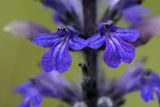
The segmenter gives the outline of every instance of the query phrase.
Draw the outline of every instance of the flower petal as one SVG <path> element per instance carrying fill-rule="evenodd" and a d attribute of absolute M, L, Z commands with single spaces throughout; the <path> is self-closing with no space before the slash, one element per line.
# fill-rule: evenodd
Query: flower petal
<path fill-rule="evenodd" d="M 96 49 L 100 48 L 105 42 L 105 36 L 103 36 L 99 33 L 96 34 L 88 39 L 88 45 L 89 43 L 88 47 Z"/>
<path fill-rule="evenodd" d="M 78 50 L 83 48 L 87 46 L 88 45 L 87 40 L 85 40 L 75 35 L 76 36 L 72 35 L 74 36 L 69 40 L 69 47 L 74 50 Z"/>
<path fill-rule="evenodd" d="M 122 28 L 118 28 L 117 27 L 115 36 L 118 37 L 119 37 L 124 40 L 128 42 L 135 42 L 140 36 L 140 35 L 139 31 L 135 29 Z"/>
<path fill-rule="evenodd" d="M 117 68 L 121 62 L 121 60 L 117 50 L 117 48 L 113 42 L 114 41 L 109 40 L 109 43 L 106 43 L 106 47 L 103 55 L 104 61 L 108 66 L 113 68 Z"/>
<path fill-rule="evenodd" d="M 25 97 L 18 107 L 30 107 L 30 98 L 29 97 Z"/>
<path fill-rule="evenodd" d="M 119 43 L 120 44 L 116 46 L 119 47 L 118 51 L 121 58 L 121 62 L 122 61 L 126 63 L 131 63 L 135 56 L 135 47 L 131 44 L 124 41 L 120 39 L 117 39 Z"/>
<path fill-rule="evenodd" d="M 36 105 L 36 107 L 41 106 L 39 105 L 43 102 L 42 101 L 43 98 L 41 94 L 44 94 L 42 93 L 41 93 L 39 88 L 37 88 L 34 86 L 33 85 L 31 81 L 28 82 L 17 87 L 16 88 L 16 93 L 19 93 L 23 95 L 23 100 L 19 106 L 20 107 L 30 107 L 31 105 L 35 107 Z"/>
<path fill-rule="evenodd" d="M 50 47 L 55 45 L 60 41 L 61 41 L 62 38 L 63 40 L 62 33 L 58 32 L 55 33 L 46 33 L 37 35 L 33 40 L 34 43 L 42 47 Z"/>
<path fill-rule="evenodd" d="M 146 102 L 148 102 L 154 99 L 153 96 L 153 94 L 151 90 L 147 87 L 143 87 L 141 91 L 141 95 L 142 99 Z"/>
<path fill-rule="evenodd" d="M 38 95 L 36 95 L 36 97 L 35 95 L 33 99 L 32 97 L 32 102 L 33 106 L 37 107 L 38 105 L 39 107 L 42 101 L 42 96 Z"/>
<path fill-rule="evenodd" d="M 66 44 L 61 43 L 61 44 L 56 45 L 58 46 L 53 47 L 47 52 L 43 55 L 41 62 L 42 62 L 42 69 L 43 67 L 44 71 L 49 72 L 53 70 L 57 71 L 61 73 L 62 73 L 68 70 L 71 65 L 72 60 L 70 55 L 68 51 L 68 45 Z"/>

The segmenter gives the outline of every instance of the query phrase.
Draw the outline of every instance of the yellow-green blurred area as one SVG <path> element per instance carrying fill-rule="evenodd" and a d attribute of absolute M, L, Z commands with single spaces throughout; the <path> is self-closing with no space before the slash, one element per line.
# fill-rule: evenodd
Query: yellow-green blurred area
<path fill-rule="evenodd" d="M 2 30 L 5 25 L 11 21 L 21 19 L 30 20 L 43 25 L 55 32 L 56 26 L 52 21 L 52 11 L 46 9 L 39 3 L 34 0 L 0 0 L 0 107 L 16 107 L 20 103 L 21 99 L 20 95 L 14 94 L 13 89 L 18 85 L 37 75 L 41 71 L 38 67 L 41 55 L 47 50 L 35 45 L 29 41 L 16 38 L 12 36 L 13 35 Z M 116 69 L 109 69 L 103 63 L 103 68 L 106 72 L 106 75 L 113 78 L 117 77 L 123 73 L 125 69 L 129 67 L 135 63 L 139 58 L 144 56 L 148 57 L 148 62 L 144 66 L 157 72 L 160 73 L 160 62 L 159 64 L 160 56 L 160 52 L 159 48 L 160 44 L 160 38 L 158 35 L 148 43 L 148 44 L 138 48 L 137 51 L 137 57 L 131 65 L 122 64 L 120 68 Z M 77 66 L 79 62 L 83 61 L 82 55 L 76 52 L 72 53 L 73 62 L 72 66 L 68 72 L 64 74 L 69 80 L 73 82 L 78 81 L 81 77 L 81 69 Z M 141 100 L 139 92 L 136 92 L 126 96 L 127 102 L 123 107 L 158 107 L 158 103 L 156 99 L 154 102 L 149 103 L 145 103 Z M 160 0 L 145 0 L 144 6 L 150 8 L 154 15 L 160 15 Z M 57 107 L 60 102 L 56 100 L 50 99 L 45 99 L 41 107 Z M 123 27 L 124 23 L 120 21 L 119 25 Z"/>

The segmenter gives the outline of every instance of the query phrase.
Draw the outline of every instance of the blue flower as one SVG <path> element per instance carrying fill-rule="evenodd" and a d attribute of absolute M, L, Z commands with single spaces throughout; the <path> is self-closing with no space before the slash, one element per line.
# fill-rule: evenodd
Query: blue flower
<path fill-rule="evenodd" d="M 31 106 L 36 107 L 40 106 L 41 102 L 42 102 L 42 98 L 43 98 L 39 91 L 40 90 L 38 90 L 34 87 L 33 86 L 31 82 L 28 82 L 16 88 L 16 92 L 19 93 L 21 93 L 23 96 L 23 100 L 19 106 L 20 107 L 33 107 Z"/>
<path fill-rule="evenodd" d="M 81 101 L 83 97 L 82 96 L 82 92 L 77 87 L 73 85 L 68 81 L 65 78 L 61 77 L 59 73 L 55 72 L 50 72 L 48 73 L 44 72 L 40 74 L 26 83 L 23 84 L 17 87 L 15 91 L 17 92 L 15 93 L 19 93 L 23 95 L 23 100 L 19 106 L 20 107 L 36 107 L 40 106 L 41 102 L 42 102 L 42 98 L 47 97 L 53 98 L 60 99 L 68 103 L 74 103 L 76 101 Z"/>
<path fill-rule="evenodd" d="M 143 61 L 140 61 L 137 63 L 131 68 L 127 70 L 126 71 L 116 82 L 116 86 L 119 91 L 124 94 L 128 94 L 135 91 L 141 91 L 141 95 L 142 99 L 146 102 L 153 101 L 154 99 L 154 98 L 153 94 L 155 93 L 157 95 L 159 103 L 160 105 L 160 76 L 154 72 L 149 70 L 145 70 L 142 66 Z"/>
<path fill-rule="evenodd" d="M 158 76 L 159 75 L 151 71 L 147 71 L 143 77 L 142 76 L 141 83 L 141 95 L 142 99 L 146 102 L 153 101 L 154 100 L 153 93 L 157 93 L 156 94 L 158 98 L 159 103 L 160 105 L 160 77 Z"/>
<path fill-rule="evenodd" d="M 58 29 L 58 31 L 54 33 L 46 33 L 37 35 L 33 40 L 34 43 L 42 47 L 46 48 L 50 48 L 50 50 L 46 52 L 43 56 L 41 61 L 42 63 L 42 69 L 43 67 L 44 71 L 49 72 L 53 70 L 57 71 L 62 73 L 68 70 L 71 65 L 72 60 L 68 50 L 70 48 L 74 50 L 79 50 L 87 46 L 87 44 L 86 40 L 82 39 L 79 36 L 78 38 L 78 33 L 75 32 L 73 28 L 69 27 L 66 27 Z"/>
<path fill-rule="evenodd" d="M 135 29 L 120 28 L 113 25 L 115 24 L 110 20 L 109 20 L 105 22 L 100 24 L 98 32 L 92 37 L 88 39 L 89 47 L 97 49 L 101 47 L 104 43 L 106 46 L 103 57 L 104 59 L 104 61 L 109 67 L 116 68 L 120 65 L 121 62 L 130 63 L 134 59 L 135 55 L 135 47 L 129 42 L 135 42 L 139 37 L 139 32 Z"/>

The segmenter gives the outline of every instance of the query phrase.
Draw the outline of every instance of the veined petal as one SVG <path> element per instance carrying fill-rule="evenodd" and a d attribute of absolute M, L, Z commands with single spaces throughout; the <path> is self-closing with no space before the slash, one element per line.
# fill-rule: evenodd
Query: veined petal
<path fill-rule="evenodd" d="M 135 29 L 121 28 L 117 28 L 116 31 L 115 36 L 120 38 L 128 42 L 135 42 L 140 36 L 140 35 L 139 31 Z"/>
<path fill-rule="evenodd" d="M 55 33 L 44 33 L 43 35 L 43 33 L 36 36 L 33 40 L 34 43 L 42 47 L 50 47 L 55 45 L 60 41 L 61 41 L 62 38 L 63 40 L 62 33 L 58 32 Z"/>
<path fill-rule="evenodd" d="M 109 41 L 110 42 L 106 43 L 106 47 L 103 55 L 104 61 L 107 65 L 113 68 L 117 68 L 121 62 L 121 58 L 117 50 L 117 48 L 113 42 L 114 41 L 109 40 Z"/>
<path fill-rule="evenodd" d="M 88 45 L 87 40 L 85 40 L 75 35 L 76 36 L 72 35 L 74 36 L 69 40 L 69 48 L 73 49 L 74 50 L 78 50 L 83 48 L 87 46 Z"/>
<path fill-rule="evenodd" d="M 44 54 L 41 61 L 42 61 L 42 69 L 43 67 L 44 71 L 49 72 L 53 70 L 57 71 L 61 73 L 62 73 L 68 70 L 71 65 L 72 60 L 70 55 L 68 51 L 68 44 L 62 43 L 58 44 L 57 46 L 53 47 L 47 52 Z"/>
<path fill-rule="evenodd" d="M 98 33 L 88 39 L 88 45 L 89 43 L 88 47 L 96 49 L 100 48 L 105 42 L 105 38 L 107 38 L 99 33 Z"/>
<path fill-rule="evenodd" d="M 148 102 L 152 100 L 154 100 L 153 94 L 151 90 L 150 91 L 149 87 L 143 87 L 143 89 L 141 91 L 141 95 L 142 99 L 146 102 Z"/>
<path fill-rule="evenodd" d="M 117 42 L 118 52 L 121 58 L 121 62 L 122 61 L 126 63 L 131 63 L 135 56 L 135 47 L 131 44 L 124 41 L 120 39 L 116 39 L 119 40 Z"/>

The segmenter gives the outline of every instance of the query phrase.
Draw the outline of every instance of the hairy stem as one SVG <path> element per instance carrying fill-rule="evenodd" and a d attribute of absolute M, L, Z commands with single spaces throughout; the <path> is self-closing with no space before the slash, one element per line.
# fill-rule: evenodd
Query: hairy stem
<path fill-rule="evenodd" d="M 89 107 L 96 107 L 97 97 L 98 99 L 97 82 L 97 52 L 94 50 L 89 48 L 85 48 L 83 52 L 85 57 L 86 63 L 88 64 L 88 68 L 86 65 L 86 69 L 83 69 L 83 81 L 82 86 L 84 94 L 84 98 L 88 106 Z M 95 33 L 97 25 L 96 20 L 97 16 L 96 15 L 96 0 L 82 0 L 83 4 L 84 21 L 84 34 L 86 37 L 84 38 L 88 38 L 90 37 Z"/>

